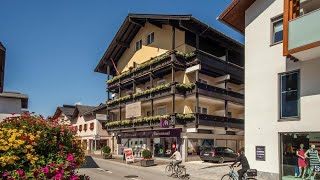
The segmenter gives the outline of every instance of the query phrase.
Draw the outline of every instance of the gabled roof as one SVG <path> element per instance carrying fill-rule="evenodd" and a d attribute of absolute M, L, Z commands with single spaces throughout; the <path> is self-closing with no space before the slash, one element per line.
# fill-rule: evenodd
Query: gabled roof
<path fill-rule="evenodd" d="M 76 105 L 75 109 L 73 113 L 73 118 L 77 117 L 78 115 L 82 116 L 83 114 L 96 108 L 96 106 L 88 106 L 80 105 Z"/>
<path fill-rule="evenodd" d="M 243 48 L 243 45 L 235 40 L 220 32 L 195 18 L 190 15 L 173 15 L 151 14 L 129 14 L 126 18 L 106 51 L 97 66 L 94 72 L 106 73 L 106 64 L 111 65 L 111 74 L 115 75 L 116 73 L 112 65 L 111 58 L 117 63 L 118 61 L 129 46 L 131 42 L 141 28 L 147 23 L 149 23 L 161 28 L 163 24 L 164 25 L 170 25 L 175 27 L 181 30 L 199 34 L 200 36 L 209 38 L 215 41 L 223 42 L 228 45 L 228 47 L 236 49 Z"/>
<path fill-rule="evenodd" d="M 75 106 L 73 105 L 63 105 L 62 107 L 58 107 L 53 117 L 55 118 L 59 118 L 57 117 L 63 112 L 68 118 L 72 118 L 75 108 Z"/>
<path fill-rule="evenodd" d="M 102 109 L 106 108 L 107 107 L 106 104 L 101 103 L 98 107 L 97 107 L 82 114 L 83 115 L 87 115 L 91 113 L 93 113 Z"/>
<path fill-rule="evenodd" d="M 256 1 L 254 0 L 233 0 L 231 4 L 227 7 L 217 19 L 235 30 L 243 34 L 244 34 L 245 30 L 245 11 Z"/>
<path fill-rule="evenodd" d="M 19 93 L 17 92 L 2 92 L 4 93 L 0 93 L 0 97 L 6 98 L 21 99 L 22 107 L 20 108 L 27 109 L 28 107 L 28 95 Z"/>

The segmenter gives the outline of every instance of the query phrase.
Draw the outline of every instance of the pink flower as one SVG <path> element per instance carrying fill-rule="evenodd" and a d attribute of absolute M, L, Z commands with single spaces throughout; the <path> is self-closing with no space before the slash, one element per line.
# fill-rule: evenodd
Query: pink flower
<path fill-rule="evenodd" d="M 4 172 L 2 176 L 4 177 L 8 176 L 9 173 L 8 172 Z"/>
<path fill-rule="evenodd" d="M 50 172 L 48 171 L 50 171 L 48 167 L 47 166 L 44 168 L 42 168 L 42 171 L 46 174 Z"/>
<path fill-rule="evenodd" d="M 59 180 L 62 179 L 62 174 L 56 174 L 54 177 L 55 180 Z"/>
<path fill-rule="evenodd" d="M 73 162 L 74 160 L 74 155 L 72 154 L 68 154 L 67 159 L 69 162 Z"/>
<path fill-rule="evenodd" d="M 49 165 L 52 167 L 56 165 L 55 164 L 51 162 Z"/>
<path fill-rule="evenodd" d="M 17 170 L 18 174 L 21 176 L 25 175 L 24 174 L 23 170 Z"/>
<path fill-rule="evenodd" d="M 74 176 L 71 177 L 71 180 L 79 180 L 79 177 L 74 175 Z"/>

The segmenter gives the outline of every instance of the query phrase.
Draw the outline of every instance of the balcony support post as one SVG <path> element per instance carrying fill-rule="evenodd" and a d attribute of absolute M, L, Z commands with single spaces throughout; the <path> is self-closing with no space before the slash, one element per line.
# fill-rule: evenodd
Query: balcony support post
<path fill-rule="evenodd" d="M 107 81 L 110 80 L 110 67 L 111 66 L 107 65 Z M 107 89 L 107 102 L 110 98 L 110 91 L 108 86 Z"/>
<path fill-rule="evenodd" d="M 199 81 L 199 70 L 197 70 L 196 73 L 196 82 L 195 84 L 196 88 L 195 86 L 196 92 L 195 91 L 196 101 L 196 110 L 195 108 L 196 116 L 196 123 L 198 126 L 199 122 L 199 114 L 200 112 L 198 111 L 199 107 L 199 93 L 198 84 L 197 84 Z"/>
<path fill-rule="evenodd" d="M 199 50 L 200 49 L 200 45 L 199 34 L 196 34 L 196 49 Z"/>
<path fill-rule="evenodd" d="M 172 26 L 172 50 L 175 50 L 175 27 Z"/>
<path fill-rule="evenodd" d="M 172 74 L 172 112 L 173 114 L 177 113 L 175 111 L 175 90 L 176 92 L 175 85 L 175 69 L 173 65 L 172 66 L 172 70 L 171 68 Z"/>
<path fill-rule="evenodd" d="M 154 101 L 152 97 L 151 102 L 151 116 L 154 116 Z M 150 81 L 150 85 L 152 89 L 154 85 L 153 84 L 153 74 L 152 71 L 149 75 Z"/>
<path fill-rule="evenodd" d="M 119 100 L 119 120 L 122 120 L 121 111 L 121 103 Z M 119 89 L 118 98 L 122 97 L 121 96 L 121 86 L 119 81 Z"/>

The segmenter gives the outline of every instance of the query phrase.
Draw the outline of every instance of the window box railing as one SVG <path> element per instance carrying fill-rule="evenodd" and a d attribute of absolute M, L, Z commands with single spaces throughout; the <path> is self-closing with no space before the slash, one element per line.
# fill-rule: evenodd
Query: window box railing
<path fill-rule="evenodd" d="M 175 54 L 178 59 L 182 58 L 183 59 L 188 60 L 193 57 L 195 57 L 195 53 L 193 52 L 190 53 L 176 52 L 171 51 L 164 54 L 151 59 L 143 63 L 137 67 L 130 70 L 126 71 L 119 75 L 115 76 L 111 79 L 107 81 L 108 87 L 112 87 L 116 84 L 120 82 L 128 80 L 135 74 L 135 76 L 139 76 L 145 73 L 150 71 L 150 69 L 154 69 L 162 67 L 172 63 L 173 62 L 171 59 L 171 54 Z M 183 62 L 178 61 L 181 63 Z M 184 64 L 186 62 L 185 60 Z"/>
<path fill-rule="evenodd" d="M 174 83 L 166 83 L 168 84 L 158 86 L 147 90 L 130 95 L 128 95 L 112 100 L 108 101 L 107 104 L 110 107 L 112 107 L 119 103 L 123 103 L 127 102 L 141 100 L 139 101 L 144 100 L 154 97 L 158 96 L 162 96 L 164 94 L 168 94 L 172 93 L 172 87 L 176 87 L 178 91 L 182 93 L 186 91 L 191 90 L 194 88 L 194 84 L 190 84 Z"/>

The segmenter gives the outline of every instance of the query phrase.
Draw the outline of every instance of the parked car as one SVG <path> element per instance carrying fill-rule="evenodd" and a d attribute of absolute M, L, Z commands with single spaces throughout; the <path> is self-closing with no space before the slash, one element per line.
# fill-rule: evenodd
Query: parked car
<path fill-rule="evenodd" d="M 237 156 L 238 156 L 236 152 L 230 148 L 226 147 L 203 147 L 205 148 L 201 151 L 200 156 L 201 160 L 207 162 L 216 162 L 221 163 L 235 161 Z"/>

